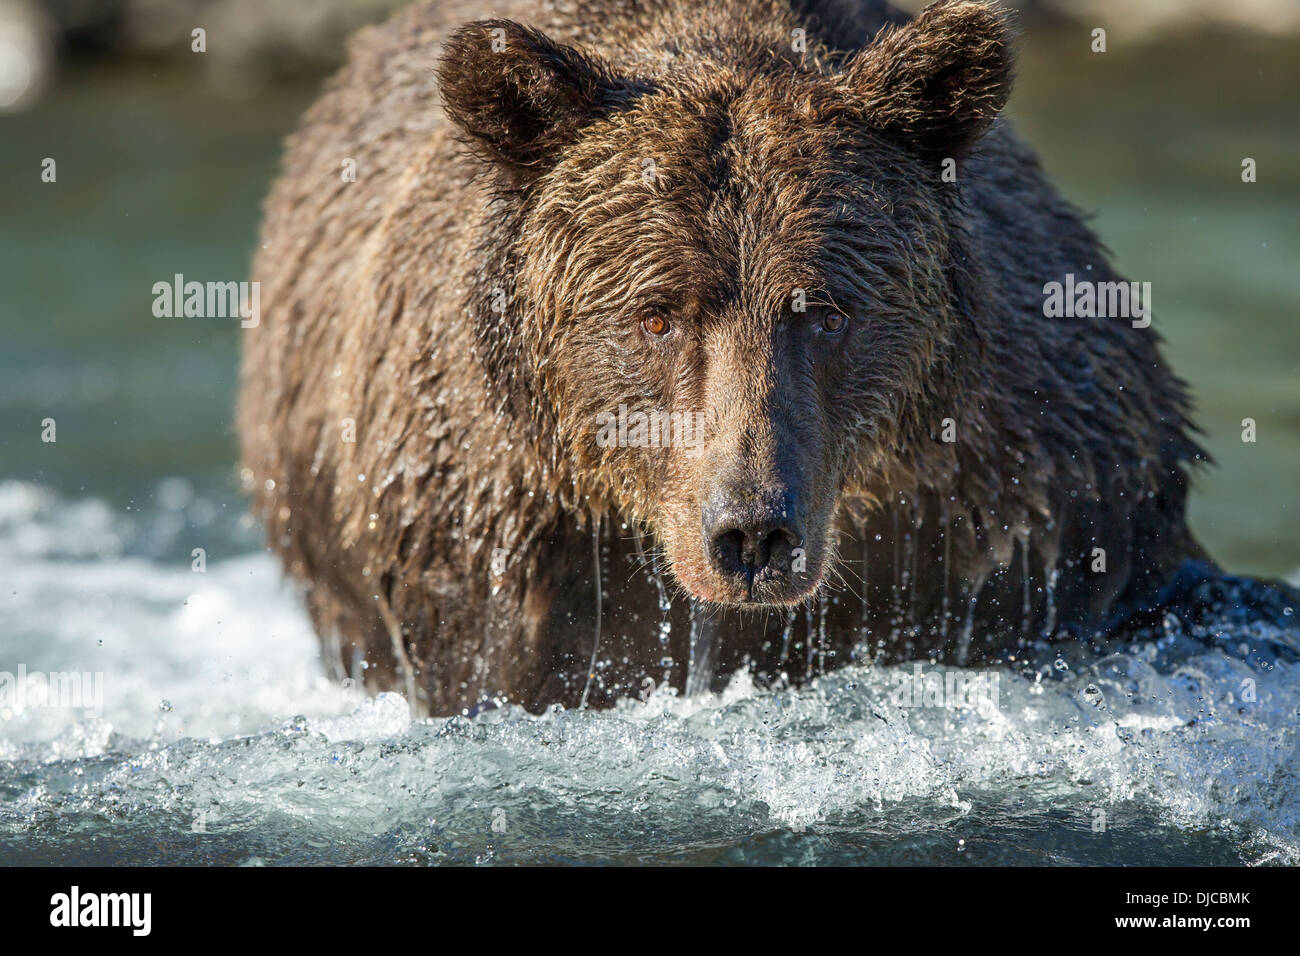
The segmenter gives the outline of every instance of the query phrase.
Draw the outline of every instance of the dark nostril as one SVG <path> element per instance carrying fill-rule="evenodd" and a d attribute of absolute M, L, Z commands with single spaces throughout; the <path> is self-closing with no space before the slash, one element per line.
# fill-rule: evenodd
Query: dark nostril
<path fill-rule="evenodd" d="M 732 529 L 723 532 L 715 538 L 713 551 L 720 570 L 726 574 L 735 574 L 744 572 L 748 563 L 746 559 L 746 541 L 744 533 L 738 530 Z"/>
<path fill-rule="evenodd" d="M 794 549 L 799 545 L 801 540 L 796 531 L 785 519 L 785 515 L 771 512 L 763 512 L 748 518 L 734 513 L 720 515 L 713 524 L 716 529 L 711 541 L 711 551 L 718 570 L 725 575 L 742 574 L 751 576 L 767 568 L 784 573 L 791 570 Z"/>
<path fill-rule="evenodd" d="M 800 542 L 788 528 L 778 528 L 769 533 L 763 545 L 764 564 L 782 572 L 787 572 L 791 571 L 793 551 Z"/>

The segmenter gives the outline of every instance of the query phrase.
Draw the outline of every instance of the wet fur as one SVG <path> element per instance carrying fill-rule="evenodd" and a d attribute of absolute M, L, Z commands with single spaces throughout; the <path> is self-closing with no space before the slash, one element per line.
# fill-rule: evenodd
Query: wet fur
<path fill-rule="evenodd" d="M 1117 279 L 1083 217 L 1048 184 L 1033 154 L 997 115 L 1010 86 L 1010 31 L 1003 16 L 977 4 L 947 4 L 941 29 L 919 30 L 882 3 L 677 2 L 580 4 L 544 13 L 528 4 L 498 4 L 490 13 L 512 19 L 453 29 L 484 12 L 453 3 L 420 4 L 355 39 L 350 60 L 290 141 L 282 174 L 269 198 L 254 277 L 262 282 L 263 325 L 247 332 L 239 419 L 247 481 L 274 547 L 305 592 L 330 665 L 376 689 L 404 689 L 422 712 L 449 713 L 497 696 L 538 709 L 551 703 L 604 705 L 664 679 L 682 687 L 688 654 L 688 603 L 679 582 L 706 573 L 692 544 L 706 471 L 770 461 L 802 472 L 813 559 L 826 578 L 806 609 L 713 607 L 718 678 L 743 665 L 800 679 L 861 654 L 902 659 L 922 652 L 969 664 L 1047 634 L 1104 635 L 1117 607 L 1154 595 L 1182 560 L 1201 554 L 1183 521 L 1188 466 L 1202 456 L 1190 436 L 1184 388 L 1160 359 L 1157 336 L 1122 319 L 1045 320 L 1042 285 L 1069 272 L 1099 282 Z M 596 447 L 593 417 L 624 402 L 633 407 L 708 407 L 714 454 L 695 456 Z M 815 364 L 781 350 L 775 323 L 795 286 L 837 301 L 857 322 L 847 351 Z M 645 351 L 634 316 L 653 308 L 672 308 L 691 340 L 673 355 Z M 507 31 L 512 66 L 483 58 L 491 26 Z M 601 570 L 600 668 L 589 681 Z M 959 157 L 959 183 L 941 183 L 937 164 Z M 1106 548 L 1106 574 L 1088 571 L 1093 547 Z M 356 159 L 357 183 L 339 181 L 343 159 Z M 939 441 L 943 418 L 955 419 L 958 442 Z M 808 52 L 790 50 L 795 27 L 808 30 Z M 658 160 L 653 183 L 639 176 L 642 156 Z M 342 441 L 345 418 L 356 423 L 356 443 Z M 494 548 L 507 555 L 504 574 L 493 573 Z"/>

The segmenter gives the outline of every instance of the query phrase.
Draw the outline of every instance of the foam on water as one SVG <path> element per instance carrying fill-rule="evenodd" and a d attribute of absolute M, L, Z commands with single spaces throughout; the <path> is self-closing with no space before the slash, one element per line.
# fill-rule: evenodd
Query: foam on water
<path fill-rule="evenodd" d="M 986 695 L 957 707 L 901 705 L 898 690 L 912 666 L 846 668 L 801 691 L 758 689 L 742 674 L 720 695 L 685 699 L 665 689 L 607 712 L 554 711 L 538 718 L 511 706 L 474 717 L 412 721 L 396 694 L 366 700 L 324 678 L 307 618 L 270 557 L 260 553 L 212 561 L 203 575 L 191 570 L 188 549 L 157 546 L 158 527 L 181 539 L 187 522 L 118 515 L 99 502 L 62 502 L 30 485 L 0 484 L 0 673 L 102 672 L 102 708 L 0 707 L 0 862 L 753 862 L 995 862 L 1171 863 L 1300 862 L 1300 763 L 1296 730 L 1300 675 L 1291 663 L 1254 664 L 1170 630 L 1159 643 L 1097 659 L 1074 652 L 1038 668 L 996 671 L 997 702 Z"/>

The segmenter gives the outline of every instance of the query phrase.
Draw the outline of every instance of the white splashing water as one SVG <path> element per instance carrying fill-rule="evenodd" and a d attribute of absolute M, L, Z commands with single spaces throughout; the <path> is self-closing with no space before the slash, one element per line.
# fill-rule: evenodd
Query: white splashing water
<path fill-rule="evenodd" d="M 959 707 L 900 705 L 898 689 L 913 667 L 852 667 L 798 691 L 757 689 L 741 674 L 722 695 L 685 699 L 666 689 L 606 712 L 554 711 L 538 718 L 509 707 L 474 717 L 413 721 L 396 694 L 366 700 L 324 678 L 307 618 L 267 554 L 211 559 L 205 574 L 191 571 L 189 557 L 166 561 L 132 553 L 125 518 L 96 501 L 63 503 L 29 485 L 0 484 L 0 673 L 98 672 L 104 676 L 98 713 L 66 707 L 0 707 L 0 859 L 6 862 L 453 863 L 472 862 L 1181 863 L 1300 862 L 1300 755 L 1296 744 L 1300 674 L 1286 662 L 1261 670 L 1173 633 L 1158 645 L 1097 660 L 1075 656 L 1042 673 L 995 672 L 997 694 Z"/>

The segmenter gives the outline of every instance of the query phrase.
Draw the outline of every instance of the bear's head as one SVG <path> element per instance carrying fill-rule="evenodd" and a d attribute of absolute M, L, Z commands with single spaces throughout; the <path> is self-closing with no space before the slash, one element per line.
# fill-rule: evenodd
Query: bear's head
<path fill-rule="evenodd" d="M 959 186 L 945 174 L 992 123 L 1010 93 L 1011 33 L 1003 14 L 979 2 L 941 2 L 907 24 L 887 27 L 864 49 L 848 55 L 788 34 L 757 38 L 743 24 L 670 39 L 660 49 L 628 55 L 642 65 L 624 74 L 599 57 L 507 20 L 472 22 L 451 37 L 439 70 L 445 108 L 492 182 L 495 212 L 484 245 L 484 302 L 473 310 L 484 362 L 524 399 L 519 412 L 545 422 L 540 441 L 577 505 L 610 504 L 654 535 L 677 581 L 698 600 L 730 605 L 789 605 L 807 599 L 835 559 L 837 512 L 848 501 L 883 501 L 927 468 L 915 460 L 959 395 L 963 351 L 979 347 L 981 333 L 962 287 L 967 263 Z"/>

